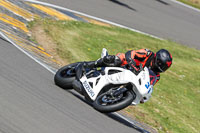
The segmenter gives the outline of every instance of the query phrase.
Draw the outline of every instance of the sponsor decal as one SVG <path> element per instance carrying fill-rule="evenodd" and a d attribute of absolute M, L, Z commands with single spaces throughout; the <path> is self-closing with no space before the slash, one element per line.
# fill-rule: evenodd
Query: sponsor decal
<path fill-rule="evenodd" d="M 147 82 L 147 84 L 145 84 L 146 89 L 147 87 L 148 93 L 150 93 L 152 89 L 153 92 L 153 88 L 150 84 L 150 82 Z"/>
<path fill-rule="evenodd" d="M 148 81 L 146 85 L 145 83 L 145 86 L 148 90 L 150 86 L 150 83 Z"/>
<path fill-rule="evenodd" d="M 88 81 L 85 81 L 82 83 L 88 94 L 89 94 L 92 98 L 95 94 L 92 89 L 91 86 L 86 82 Z"/>

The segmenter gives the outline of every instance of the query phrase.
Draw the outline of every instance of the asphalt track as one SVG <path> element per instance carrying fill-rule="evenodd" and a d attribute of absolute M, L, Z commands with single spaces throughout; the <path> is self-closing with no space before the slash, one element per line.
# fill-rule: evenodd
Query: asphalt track
<path fill-rule="evenodd" d="M 69 133 L 99 133 L 108 132 L 135 133 L 140 131 L 137 130 L 129 123 L 120 118 L 113 114 L 104 115 L 96 111 L 89 105 L 80 99 L 76 94 L 71 92 L 67 92 L 58 87 L 54 85 L 53 79 L 54 75 L 43 67 L 31 59 L 11 44 L 4 40 L 0 39 L 0 99 L 0 133 Z"/>
<path fill-rule="evenodd" d="M 55 0 L 38 0 L 40 1 L 50 3 L 71 9 L 77 11 L 82 12 L 86 14 L 117 23 L 150 34 L 166 39 L 172 40 L 191 47 L 195 48 L 200 49 L 200 12 L 194 10 L 173 2 L 170 0 Z"/>

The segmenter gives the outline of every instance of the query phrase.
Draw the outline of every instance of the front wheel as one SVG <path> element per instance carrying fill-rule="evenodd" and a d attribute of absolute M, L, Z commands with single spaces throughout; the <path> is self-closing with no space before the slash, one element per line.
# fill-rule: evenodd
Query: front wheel
<path fill-rule="evenodd" d="M 55 84 L 64 89 L 72 89 L 72 83 L 75 79 L 76 72 L 75 74 L 75 67 L 79 64 L 77 63 L 72 63 L 74 64 L 70 64 L 59 69 L 56 73 L 54 77 L 54 80 Z"/>
<path fill-rule="evenodd" d="M 117 96 L 113 96 L 109 93 L 107 92 L 103 93 L 97 97 L 95 101 L 93 103 L 93 107 L 97 110 L 103 113 L 105 113 L 114 112 L 122 109 L 130 105 L 135 98 L 135 94 L 129 90 L 127 90 L 127 91 L 122 94 L 121 94 Z"/>

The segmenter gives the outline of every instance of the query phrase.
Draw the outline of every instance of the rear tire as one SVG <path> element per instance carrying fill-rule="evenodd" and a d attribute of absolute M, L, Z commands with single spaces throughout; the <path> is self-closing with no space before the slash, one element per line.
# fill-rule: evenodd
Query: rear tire
<path fill-rule="evenodd" d="M 56 85 L 64 89 L 73 89 L 72 86 L 73 81 L 75 80 L 75 74 L 76 76 L 75 72 L 73 73 L 74 72 L 69 73 L 69 74 L 68 76 L 67 71 L 71 70 L 79 64 L 77 63 L 72 63 L 74 64 L 70 64 L 59 69 L 56 73 L 54 77 L 54 81 Z"/>
<path fill-rule="evenodd" d="M 106 94 L 106 92 L 101 94 L 102 95 L 99 95 L 93 103 L 93 107 L 97 110 L 103 113 L 106 113 L 118 111 L 130 105 L 135 98 L 135 94 L 133 92 L 127 91 L 123 93 L 123 96 L 124 94 L 123 99 L 116 103 L 106 105 L 102 105 L 104 104 L 102 100 L 102 99 Z"/>

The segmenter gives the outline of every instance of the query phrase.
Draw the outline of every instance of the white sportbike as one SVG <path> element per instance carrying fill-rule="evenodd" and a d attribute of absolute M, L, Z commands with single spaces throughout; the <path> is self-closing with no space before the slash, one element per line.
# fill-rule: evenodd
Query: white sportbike
<path fill-rule="evenodd" d="M 101 112 L 107 113 L 117 111 L 122 109 L 130 105 L 136 105 L 148 101 L 151 96 L 153 90 L 153 86 L 156 82 L 157 78 L 153 71 L 145 67 L 140 66 L 140 70 L 136 73 L 131 69 L 126 68 L 131 68 L 129 63 L 127 67 L 104 67 L 91 69 L 83 68 L 82 75 L 80 79 L 76 79 L 76 74 L 77 70 L 75 69 L 83 62 L 77 62 L 79 63 L 74 63 L 63 67 L 58 70 L 54 78 L 55 84 L 65 89 L 73 89 L 77 91 L 81 94 L 85 96 L 86 100 L 90 101 L 95 109 Z M 107 55 L 107 50 L 103 48 L 102 54 L 102 58 Z"/>

